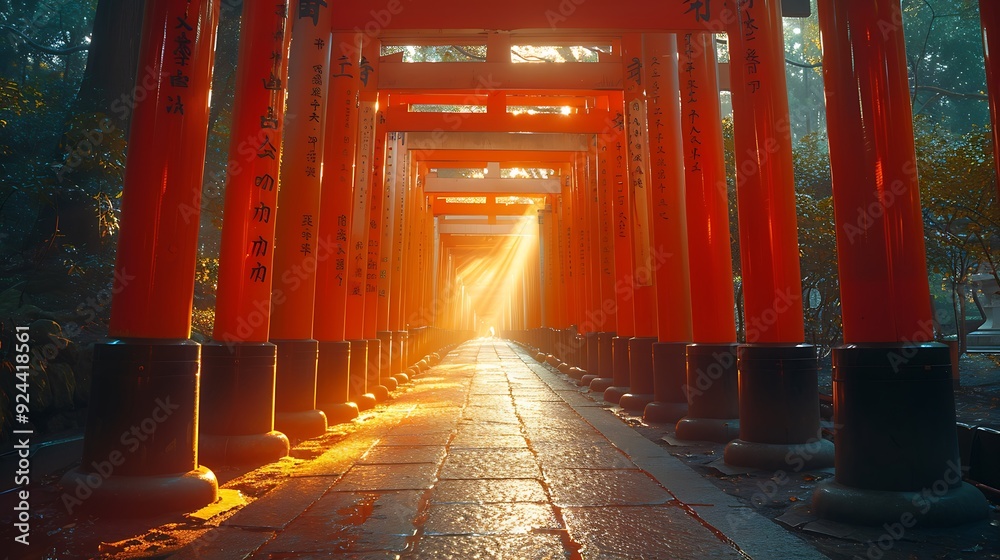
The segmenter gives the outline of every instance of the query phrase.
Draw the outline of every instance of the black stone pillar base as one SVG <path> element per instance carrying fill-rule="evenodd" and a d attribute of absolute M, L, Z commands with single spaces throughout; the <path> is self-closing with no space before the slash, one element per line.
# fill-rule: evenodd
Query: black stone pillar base
<path fill-rule="evenodd" d="M 325 413 L 329 425 L 339 424 L 349 422 L 358 417 L 358 408 L 356 404 L 350 401 L 350 377 L 351 345 L 349 341 L 320 341 L 319 346 L 319 357 L 317 375 L 317 408 Z"/>
<path fill-rule="evenodd" d="M 325 433 L 327 426 L 326 415 L 315 407 L 316 397 L 316 381 L 318 361 L 318 340 L 276 340 L 271 342 L 277 347 L 277 360 L 275 390 L 275 429 L 295 439 L 308 439 Z"/>
<path fill-rule="evenodd" d="M 283 432 L 271 431 L 263 434 L 235 435 L 201 434 L 199 442 L 199 452 L 204 463 L 217 466 L 228 465 L 253 465 L 270 463 L 288 455 L 290 446 L 288 438 Z"/>
<path fill-rule="evenodd" d="M 615 332 L 598 332 L 598 367 L 595 373 L 600 377 L 605 377 L 609 378 L 613 377 L 614 362 L 613 351 L 613 340 L 615 337 Z"/>
<path fill-rule="evenodd" d="M 404 372 L 405 364 L 405 356 L 404 356 L 406 341 L 408 335 L 407 331 L 393 331 L 392 336 L 393 345 L 392 352 L 390 359 L 390 375 L 396 380 L 398 385 L 406 384 L 410 381 L 408 375 Z"/>
<path fill-rule="evenodd" d="M 585 370 L 588 374 L 592 374 L 596 377 L 599 367 L 600 362 L 599 357 L 599 334 L 596 332 L 588 332 L 583 335 L 584 340 L 583 365 L 580 367 Z"/>
<path fill-rule="evenodd" d="M 109 516 L 144 515 L 195 510 L 215 501 L 219 485 L 212 470 L 199 466 L 197 449 L 200 346 L 191 340 L 128 339 L 107 341 L 95 345 L 93 362 L 92 395 L 88 413 L 81 466 L 67 473 L 61 483 L 70 498 L 66 505 Z"/>
<path fill-rule="evenodd" d="M 951 526 L 987 518 L 989 510 L 984 496 L 978 490 L 962 481 L 957 435 L 949 348 L 942 343 L 921 344 L 872 344 L 843 346 L 833 351 L 833 381 L 836 433 L 836 475 L 834 481 L 820 486 L 813 497 L 813 509 L 822 517 L 850 523 L 874 525 L 907 521 L 903 526 Z"/>
<path fill-rule="evenodd" d="M 350 347 L 350 400 L 356 404 L 359 411 L 365 411 L 373 408 L 378 403 L 375 395 L 369 392 L 367 387 L 368 367 L 368 340 L 350 340 Z"/>
<path fill-rule="evenodd" d="M 116 475 L 104 476 L 104 471 L 95 472 L 82 466 L 66 472 L 60 483 L 69 497 L 62 500 L 71 514 L 77 512 L 75 505 L 82 511 L 91 512 L 108 517 L 146 517 L 166 513 L 195 511 L 217 500 L 218 482 L 213 472 L 203 465 L 187 472 L 161 475 L 142 475 L 132 476 Z"/>
<path fill-rule="evenodd" d="M 630 392 L 623 395 L 618 403 L 624 409 L 635 412 L 641 412 L 650 403 L 654 400 L 653 363 L 652 346 L 658 340 L 654 337 L 636 337 L 629 340 L 630 382 Z"/>
<path fill-rule="evenodd" d="M 398 382 L 391 374 L 391 363 L 393 348 L 393 333 L 390 331 L 378 331 L 377 336 L 381 343 L 379 379 L 379 384 L 387 388 L 389 392 L 395 391 L 398 386 Z"/>
<path fill-rule="evenodd" d="M 833 480 L 821 481 L 813 496 L 813 511 L 824 518 L 857 525 L 886 526 L 902 530 L 917 526 L 924 527 L 950 527 L 983 520 L 989 516 L 989 506 L 983 493 L 969 483 L 961 482 L 960 473 L 949 480 L 959 480 L 958 486 L 948 487 L 946 483 L 916 492 L 863 489 L 840 484 Z M 945 480 L 943 473 L 941 481 Z"/>
<path fill-rule="evenodd" d="M 648 422 L 657 423 L 675 423 L 688 413 L 688 404 L 684 390 L 686 371 L 686 342 L 657 342 L 652 345 L 652 360 L 654 383 L 654 401 L 644 408 L 643 419 Z"/>
<path fill-rule="evenodd" d="M 288 439 L 283 433 L 274 431 L 275 380 L 277 347 L 269 342 L 223 343 L 213 342 L 202 347 L 201 417 L 199 441 L 199 452 L 203 462 L 209 465 L 265 464 L 287 456 L 289 449 Z"/>
<path fill-rule="evenodd" d="M 613 383 L 613 378 L 609 377 L 598 377 L 591 381 L 589 388 L 590 391 L 596 393 L 604 393 L 607 389 L 611 387 Z"/>
<path fill-rule="evenodd" d="M 603 392 L 609 387 L 613 386 L 614 355 L 613 354 L 613 340 L 616 335 L 612 332 L 598 332 L 598 369 L 591 373 L 595 374 L 586 384 L 592 392 Z"/>
<path fill-rule="evenodd" d="M 613 362 L 612 377 L 610 383 L 603 379 L 592 382 L 591 390 L 596 392 L 600 391 L 604 393 L 603 399 L 607 402 L 616 404 L 620 402 L 621 396 L 630 392 L 629 386 L 630 366 L 628 347 L 629 337 L 614 336 L 612 340 L 612 358 Z"/>
<path fill-rule="evenodd" d="M 689 406 L 688 415 L 676 423 L 676 437 L 681 440 L 704 441 L 727 443 L 739 437 L 739 393 L 736 344 L 692 344 L 687 346 L 686 357 L 687 366 L 686 391 Z"/>
<path fill-rule="evenodd" d="M 819 421 L 818 378 L 818 361 L 814 347 L 810 345 L 742 345 L 738 347 L 740 438 L 729 443 L 725 448 L 724 457 L 727 464 L 770 470 L 795 470 L 825 468 L 833 465 L 833 444 L 821 437 Z"/>
<path fill-rule="evenodd" d="M 389 400 L 389 388 L 381 384 L 382 340 L 376 339 L 366 339 L 367 351 L 367 359 L 366 382 L 367 392 L 373 394 L 378 404 Z"/>
<path fill-rule="evenodd" d="M 295 439 L 309 439 L 325 433 L 328 426 L 327 416 L 322 410 L 314 409 L 295 412 L 275 412 L 275 429 Z"/>

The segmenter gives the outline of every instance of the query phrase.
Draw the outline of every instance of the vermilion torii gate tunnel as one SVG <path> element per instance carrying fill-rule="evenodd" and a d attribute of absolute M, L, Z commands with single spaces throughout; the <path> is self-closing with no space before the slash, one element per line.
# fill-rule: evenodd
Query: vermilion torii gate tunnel
<path fill-rule="evenodd" d="M 93 488 L 87 504 L 117 513 L 193 509 L 215 500 L 218 482 L 205 464 L 264 463 L 288 454 L 288 437 L 313 437 L 369 408 L 436 359 L 435 351 L 491 329 L 535 349 L 541 358 L 650 421 L 677 422 L 677 437 L 727 442 L 726 462 L 767 469 L 836 466 L 836 479 L 817 490 L 813 506 L 827 518 L 877 525 L 910 515 L 926 524 L 955 524 L 987 516 L 985 498 L 957 475 L 958 454 L 948 349 L 933 342 L 931 317 L 899 1 L 819 0 L 846 345 L 834 350 L 835 447 L 820 434 L 816 352 L 804 339 L 780 3 L 773 0 L 517 1 L 475 6 L 456 0 L 390 0 L 385 3 L 270 0 L 244 3 L 213 342 L 201 346 L 189 340 L 196 248 L 218 5 L 215 0 L 150 0 L 146 8 L 139 64 L 161 77 L 132 119 L 109 338 L 95 353 L 93 394 L 82 465 L 63 484 Z M 719 99 L 720 86 L 732 90 L 747 343 L 737 344 Z M 517 64 L 510 57 L 513 45 L 603 46 L 595 63 Z M 391 46 L 485 45 L 485 61 L 416 64 L 382 49 Z M 983 29 L 989 48 L 1000 23 L 995 5 L 983 1 Z M 925 512 L 915 496 L 943 479 L 949 486 Z M 717 64 L 714 33 L 727 33 L 732 62 Z M 137 446 L 126 458 L 116 449 L 126 436 Z"/>

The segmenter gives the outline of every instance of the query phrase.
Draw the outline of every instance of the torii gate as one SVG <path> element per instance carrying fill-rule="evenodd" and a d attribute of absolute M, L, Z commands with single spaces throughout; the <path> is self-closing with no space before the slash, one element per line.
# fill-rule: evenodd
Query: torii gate
<path fill-rule="evenodd" d="M 332 7 L 322 0 L 245 3 L 224 228 L 214 342 L 202 347 L 189 340 L 200 196 L 218 4 L 216 0 L 151 0 L 146 9 L 139 63 L 161 76 L 147 102 L 136 107 L 132 122 L 110 332 L 95 352 L 94 388 L 82 465 L 63 480 L 71 493 L 89 489 L 87 505 L 125 511 L 194 509 L 215 499 L 217 483 L 198 455 L 212 462 L 269 461 L 288 453 L 286 432 L 306 438 L 380 400 L 410 372 L 426 367 L 425 355 L 468 334 L 472 295 L 447 293 L 490 231 L 480 222 L 470 240 L 434 221 L 454 204 L 434 190 L 431 166 L 461 160 L 496 169 L 521 162 L 543 162 L 559 170 L 556 183 L 537 206 L 538 242 L 526 244 L 527 263 L 509 293 L 503 320 L 509 335 L 543 350 L 557 366 L 569 360 L 595 377 L 589 381 L 609 399 L 657 420 L 677 420 L 680 437 L 728 440 L 738 411 L 740 436 L 726 447 L 727 462 L 783 470 L 831 464 L 834 450 L 819 435 L 815 349 L 805 344 L 779 1 L 698 0 L 593 2 L 516 0 L 473 8 L 458 0 L 390 0 L 382 6 L 359 2 Z M 815 508 L 832 519 L 881 524 L 921 507 L 911 497 L 945 477 L 950 488 L 920 517 L 921 523 L 954 523 L 986 516 L 986 503 L 974 488 L 946 477 L 958 460 L 948 351 L 930 341 L 932 332 L 899 1 L 820 1 L 846 346 L 835 349 L 836 481 L 817 490 Z M 736 345 L 713 33 L 728 33 L 732 58 L 727 75 L 733 95 L 747 344 Z M 608 38 L 616 47 L 596 64 L 514 65 L 509 56 L 512 40 L 574 40 Z M 478 37 L 488 46 L 482 63 L 409 64 L 380 54 L 382 41 L 415 38 L 419 42 Z M 517 115 L 508 111 L 524 93 L 567 103 L 570 115 Z M 418 113 L 410 109 L 457 93 L 486 113 Z M 483 204 L 488 227 L 500 216 L 498 180 Z M 858 209 L 877 208 L 859 236 L 852 228 Z M 982 10 L 988 37 L 997 30 L 996 12 Z M 137 445 L 120 449 L 131 432 Z"/>

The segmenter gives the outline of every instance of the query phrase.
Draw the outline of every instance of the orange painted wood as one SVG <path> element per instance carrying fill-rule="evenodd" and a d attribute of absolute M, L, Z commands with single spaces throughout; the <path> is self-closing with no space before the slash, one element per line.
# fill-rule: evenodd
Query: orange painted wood
<path fill-rule="evenodd" d="M 377 43 L 370 43 L 363 48 L 357 71 L 362 81 L 358 101 L 358 122 L 353 191 L 353 205 L 351 215 L 350 243 L 347 261 L 347 294 L 345 320 L 345 335 L 348 340 L 365 340 L 365 297 L 367 282 L 368 245 L 370 229 L 369 212 L 372 196 L 371 192 L 375 146 L 380 141 L 376 137 L 377 98 L 376 71 L 378 47 Z"/>
<path fill-rule="evenodd" d="M 634 307 L 635 337 L 653 337 L 657 336 L 656 313 L 656 296 L 653 284 L 655 277 L 652 259 L 652 236 L 649 205 L 650 195 L 646 194 L 650 186 L 650 178 L 646 98 L 643 82 L 644 36 L 631 34 L 623 38 L 624 64 L 626 68 L 625 101 L 626 162 L 628 193 L 632 206 L 631 219 L 633 250 L 633 270 L 630 276 Z"/>
<path fill-rule="evenodd" d="M 346 333 L 346 300 L 349 272 L 348 268 L 353 200 L 358 121 L 357 102 L 361 82 L 358 70 L 360 58 L 353 58 L 356 48 L 351 47 L 349 36 L 333 34 L 331 38 L 331 50 L 329 74 L 329 94 L 326 107 L 326 139 L 323 155 L 320 238 L 331 246 L 330 257 L 317 263 L 317 278 L 315 322 L 315 337 L 322 341 L 339 341 L 348 340 Z"/>
<path fill-rule="evenodd" d="M 795 198 L 792 170 L 792 156 L 780 7 L 779 0 L 758 0 L 752 4 L 739 4 L 737 21 L 730 29 L 731 74 L 735 131 L 735 151 L 737 174 L 738 209 L 746 333 L 746 343 L 801 343 L 804 337 Z"/>
<path fill-rule="evenodd" d="M 911 342 L 933 340 L 934 328 L 926 266 L 926 256 L 914 144 L 907 68 L 902 25 L 892 26 L 884 22 L 902 21 L 900 4 L 885 0 L 866 2 L 819 2 L 823 49 L 823 69 L 826 92 L 842 311 L 845 343 Z"/>
<path fill-rule="evenodd" d="M 471 4 L 457 0 L 390 0 L 385 3 L 347 2 L 335 4 L 335 24 L 339 29 L 353 31 L 366 38 L 372 38 L 387 30 L 426 30 L 437 34 L 442 29 L 474 30 L 489 29 L 511 30 L 536 28 L 555 40 L 563 29 L 584 30 L 592 29 L 605 33 L 609 30 L 638 30 L 657 29 L 671 31 L 700 28 L 716 19 L 712 2 L 688 3 L 679 0 L 670 2 L 650 2 L 643 0 L 618 0 L 610 10 L 607 3 L 577 0 L 558 3 L 540 4 L 532 0 L 511 0 L 501 3 L 483 3 Z"/>
<path fill-rule="evenodd" d="M 271 340 L 307 340 L 313 338 L 316 277 L 317 268 L 334 257 L 335 249 L 330 239 L 320 236 L 323 229 L 321 207 L 321 173 L 326 133 L 326 108 L 328 100 L 330 49 L 330 9 L 321 10 L 314 24 L 312 17 L 297 18 L 298 4 L 293 4 L 296 17 L 292 32 L 293 39 L 289 59 L 289 68 L 287 113 L 306 117 L 286 120 L 279 183 L 278 206 L 281 210 L 276 216 L 274 271 L 270 336 Z"/>
<path fill-rule="evenodd" d="M 384 119 L 380 118 L 383 114 L 381 110 L 376 113 L 375 140 L 375 148 L 372 163 L 371 179 L 368 190 L 369 200 L 367 227 L 367 262 L 365 274 L 365 318 L 364 335 L 366 339 L 377 339 L 379 298 L 378 292 L 380 261 L 382 253 L 382 240 L 384 232 L 386 180 L 385 176 L 388 138 L 384 131 Z"/>
<path fill-rule="evenodd" d="M 156 77 L 151 87 L 146 89 L 148 100 L 135 106 L 132 117 L 122 199 L 122 211 L 115 265 L 109 337 L 188 339 L 190 333 L 202 187 L 206 149 L 210 94 L 219 4 L 212 0 L 151 0 L 146 5 L 138 56 L 139 86 L 147 73 Z"/>
<path fill-rule="evenodd" d="M 663 34 L 651 34 L 646 36 L 643 73 L 647 95 L 647 115 L 650 161 L 650 175 L 646 190 L 650 223 L 653 235 L 651 266 L 655 276 L 657 335 L 660 342 L 688 342 L 692 341 L 691 310 L 691 285 L 688 250 L 687 218 L 684 186 L 683 151 L 680 124 L 676 36 Z"/>
<path fill-rule="evenodd" d="M 277 214 L 279 163 L 281 159 L 288 52 L 291 36 L 288 2 L 244 4 L 242 15 L 229 158 L 241 166 L 241 172 L 227 174 L 213 339 L 226 342 L 265 342 L 269 337 L 271 292 L 274 276 L 275 221 L 264 217 Z"/>
<path fill-rule="evenodd" d="M 736 343 L 734 311 L 735 307 L 731 245 L 728 210 L 728 193 L 725 172 L 720 109 L 717 82 L 714 36 L 707 34 L 686 34 L 678 38 L 680 51 L 679 78 L 681 97 L 681 128 L 684 147 L 685 187 L 691 282 L 692 320 L 692 340 L 697 343 Z"/>
<path fill-rule="evenodd" d="M 619 95 L 613 102 L 612 109 L 618 116 L 613 120 L 621 124 L 614 125 L 602 138 L 607 154 L 607 166 L 612 196 L 611 205 L 613 216 L 612 222 L 614 245 L 614 271 L 615 277 L 614 290 L 617 307 L 617 325 L 616 332 L 619 337 L 627 338 L 635 335 L 635 305 L 633 277 L 634 272 L 633 245 L 632 206 L 628 179 L 627 142 L 624 120 L 624 102 L 623 95 Z"/>

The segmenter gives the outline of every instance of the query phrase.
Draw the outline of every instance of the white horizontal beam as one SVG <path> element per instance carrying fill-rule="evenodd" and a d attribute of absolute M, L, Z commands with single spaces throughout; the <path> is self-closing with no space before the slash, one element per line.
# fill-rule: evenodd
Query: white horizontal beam
<path fill-rule="evenodd" d="M 510 178 L 506 179 L 486 178 L 481 179 L 459 178 L 439 178 L 433 173 L 429 173 L 425 180 L 424 189 L 425 194 L 444 193 L 491 193 L 514 194 L 557 194 L 561 192 L 561 184 L 559 179 Z"/>

